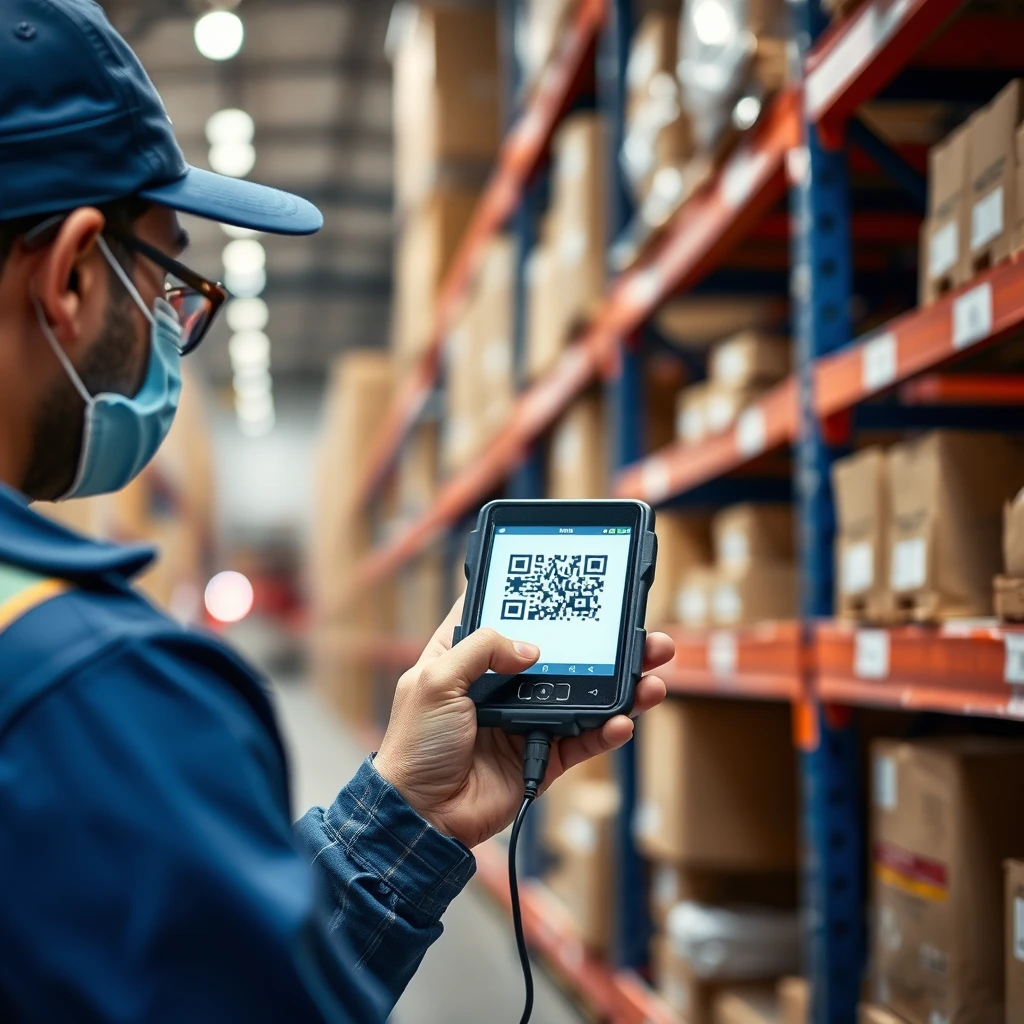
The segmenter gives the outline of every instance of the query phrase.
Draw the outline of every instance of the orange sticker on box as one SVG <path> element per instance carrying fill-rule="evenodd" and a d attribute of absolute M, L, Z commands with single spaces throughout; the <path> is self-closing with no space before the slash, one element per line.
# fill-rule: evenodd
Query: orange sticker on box
<path fill-rule="evenodd" d="M 914 896 L 933 902 L 946 902 L 948 898 L 948 873 L 945 864 L 910 852 L 890 843 L 877 842 L 874 849 L 874 865 L 876 878 L 882 883 Z"/>

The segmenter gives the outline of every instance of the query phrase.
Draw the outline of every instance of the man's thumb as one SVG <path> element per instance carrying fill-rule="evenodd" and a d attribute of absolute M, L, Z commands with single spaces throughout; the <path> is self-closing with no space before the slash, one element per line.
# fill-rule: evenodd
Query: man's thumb
<path fill-rule="evenodd" d="M 436 658 L 427 665 L 421 678 L 421 685 L 443 689 L 455 689 L 464 693 L 474 681 L 490 669 L 498 674 L 512 674 L 524 671 L 538 659 L 540 652 L 535 645 L 523 642 L 514 642 L 489 628 L 483 628 L 473 632 L 441 657 Z"/>

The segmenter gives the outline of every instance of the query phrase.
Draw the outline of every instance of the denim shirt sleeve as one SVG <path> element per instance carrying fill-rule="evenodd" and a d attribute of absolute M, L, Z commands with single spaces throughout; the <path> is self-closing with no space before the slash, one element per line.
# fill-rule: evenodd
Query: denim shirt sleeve
<path fill-rule="evenodd" d="M 396 1002 L 430 946 L 443 931 L 439 920 L 454 897 L 462 890 L 475 871 L 475 861 L 468 849 L 455 839 L 444 836 L 422 819 L 375 769 L 369 757 L 327 810 L 313 807 L 295 825 L 298 839 L 327 888 L 331 902 L 327 924 L 357 956 L 356 971 L 369 971 Z"/>

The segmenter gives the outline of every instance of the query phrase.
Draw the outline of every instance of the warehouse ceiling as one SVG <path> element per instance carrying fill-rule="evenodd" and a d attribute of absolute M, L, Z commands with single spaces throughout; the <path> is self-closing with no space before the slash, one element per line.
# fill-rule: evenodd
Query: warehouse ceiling
<path fill-rule="evenodd" d="M 183 0 L 101 0 L 109 16 L 136 51 L 161 94 L 188 161 L 199 167 L 210 167 L 205 125 L 209 116 L 224 108 L 242 108 L 254 118 L 256 161 L 249 178 L 302 194 L 323 210 L 326 224 L 319 235 L 308 238 L 260 237 L 267 254 L 267 282 L 263 297 L 268 305 L 274 387 L 320 379 L 329 360 L 343 349 L 386 344 L 391 283 L 392 207 L 391 81 L 384 46 L 391 5 L 380 0 L 242 0 L 233 8 L 243 21 L 246 36 L 240 53 L 228 61 L 211 61 L 199 54 L 192 35 L 196 16 L 208 7 Z M 221 252 L 229 239 L 217 225 L 185 217 L 193 242 L 185 261 L 209 276 L 222 277 Z M 231 380 L 224 318 L 196 356 L 215 385 Z"/>

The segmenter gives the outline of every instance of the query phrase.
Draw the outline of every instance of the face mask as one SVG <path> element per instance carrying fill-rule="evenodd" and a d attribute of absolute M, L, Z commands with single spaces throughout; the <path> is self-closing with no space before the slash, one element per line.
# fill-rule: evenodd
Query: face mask
<path fill-rule="evenodd" d="M 181 389 L 181 346 L 182 329 L 176 312 L 164 299 L 156 298 L 152 312 L 147 308 L 130 278 L 113 256 L 101 235 L 97 241 L 105 257 L 151 325 L 149 362 L 145 379 L 138 393 L 132 398 L 113 393 L 89 394 L 66 354 L 55 338 L 37 299 L 32 300 L 44 335 L 86 405 L 82 446 L 76 475 L 72 486 L 59 500 L 96 495 L 120 490 L 135 478 L 153 457 L 168 433 L 177 410 Z"/>

